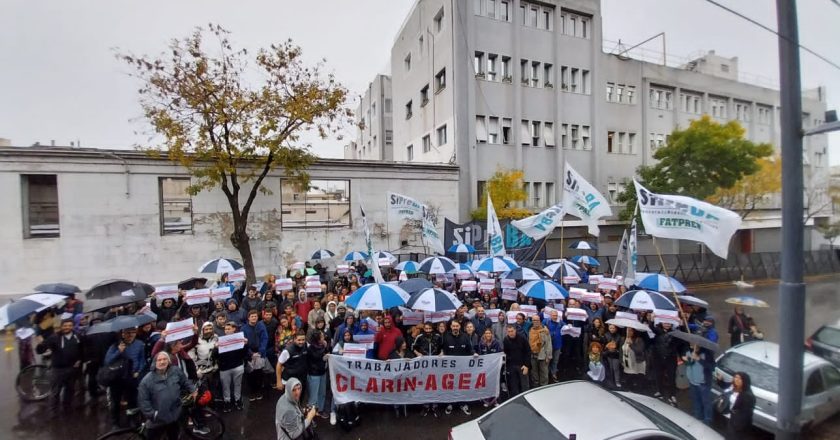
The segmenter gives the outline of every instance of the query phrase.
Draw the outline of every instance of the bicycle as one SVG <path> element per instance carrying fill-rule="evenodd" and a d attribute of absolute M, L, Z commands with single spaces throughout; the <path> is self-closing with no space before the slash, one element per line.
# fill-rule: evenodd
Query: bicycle
<path fill-rule="evenodd" d="M 22 400 L 29 402 L 41 401 L 47 398 L 51 395 L 51 383 L 50 376 L 51 369 L 48 365 L 34 364 L 21 369 L 16 378 L 16 390 Z"/>
<path fill-rule="evenodd" d="M 187 434 L 191 438 L 198 440 L 219 440 L 223 437 L 226 428 L 223 420 L 220 415 L 206 406 L 212 401 L 212 396 L 209 391 L 205 391 L 200 398 L 200 402 L 195 401 L 189 395 L 182 397 L 182 411 L 179 420 L 182 432 Z M 111 431 L 97 438 L 97 440 L 146 440 L 147 425 L 142 423 L 137 426 Z M 200 419 L 200 425 L 206 428 L 208 432 L 204 434 L 194 431 L 192 426 L 195 419 Z M 197 389 L 201 389 L 204 382 L 203 378 L 197 382 Z"/>

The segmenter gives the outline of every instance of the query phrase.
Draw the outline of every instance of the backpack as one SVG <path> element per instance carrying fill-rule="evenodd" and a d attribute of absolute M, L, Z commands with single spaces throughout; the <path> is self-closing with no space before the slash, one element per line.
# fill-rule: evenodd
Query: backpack
<path fill-rule="evenodd" d="M 96 377 L 99 384 L 105 387 L 111 387 L 129 376 L 131 369 L 131 360 L 121 356 L 106 366 L 102 366 L 98 372 Z"/>
<path fill-rule="evenodd" d="M 336 412 L 337 410 L 338 425 L 346 432 L 348 432 L 359 425 L 361 421 L 358 409 L 358 403 L 354 402 L 337 406 Z"/>

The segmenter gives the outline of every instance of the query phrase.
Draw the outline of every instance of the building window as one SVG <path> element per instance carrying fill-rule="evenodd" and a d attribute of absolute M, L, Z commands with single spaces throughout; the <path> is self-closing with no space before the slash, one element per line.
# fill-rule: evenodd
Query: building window
<path fill-rule="evenodd" d="M 551 148 L 555 146 L 555 142 L 554 133 L 553 123 L 549 122 L 545 122 L 543 125 L 544 145 Z"/>
<path fill-rule="evenodd" d="M 286 228 L 316 228 L 347 227 L 351 226 L 350 180 L 311 180 L 307 188 L 302 188 L 295 182 L 284 179 L 281 183 L 281 227 Z"/>
<path fill-rule="evenodd" d="M 487 0 L 487 8 L 486 15 L 491 18 L 495 18 L 496 6 L 496 0 Z"/>
<path fill-rule="evenodd" d="M 476 51 L 474 55 L 474 72 L 477 78 L 484 78 L 484 72 L 483 68 L 484 62 L 484 53 Z"/>
<path fill-rule="evenodd" d="M 571 74 L 570 91 L 573 93 L 578 93 L 579 91 L 578 87 L 579 85 L 579 75 L 580 69 L 574 68 L 571 69 Z"/>
<path fill-rule="evenodd" d="M 530 124 L 528 120 L 522 120 L 521 123 L 520 136 L 522 145 L 530 145 L 531 139 L 530 128 Z"/>
<path fill-rule="evenodd" d="M 473 0 L 474 6 L 474 14 L 477 15 L 481 15 L 482 11 L 482 3 L 484 3 L 484 0 Z"/>
<path fill-rule="evenodd" d="M 542 12 L 543 17 L 542 24 L 544 29 L 547 30 L 551 30 L 552 28 L 552 11 L 544 9 Z"/>
<path fill-rule="evenodd" d="M 554 182 L 545 182 L 545 192 L 546 206 L 553 206 L 555 203 Z"/>
<path fill-rule="evenodd" d="M 414 157 L 414 154 L 413 145 L 408 145 L 406 149 L 407 153 L 407 160 L 409 161 L 413 161 Z"/>
<path fill-rule="evenodd" d="M 582 146 L 584 150 L 589 150 L 593 147 L 591 147 L 590 126 L 588 126 L 584 125 L 583 127 L 582 125 Z"/>
<path fill-rule="evenodd" d="M 429 85 L 427 84 L 422 88 L 420 92 L 421 102 L 421 107 L 423 107 L 428 103 L 429 99 L 429 95 L 428 93 L 429 89 Z"/>
<path fill-rule="evenodd" d="M 412 116 L 412 101 L 410 100 L 405 104 L 406 119 L 410 119 Z"/>
<path fill-rule="evenodd" d="M 580 37 L 586 39 L 590 38 L 589 33 L 589 20 L 585 18 L 581 18 L 581 32 Z"/>
<path fill-rule="evenodd" d="M 531 71 L 530 69 L 531 77 L 531 84 L 534 88 L 539 86 L 539 77 L 540 63 L 535 61 L 531 63 Z"/>
<path fill-rule="evenodd" d="M 572 125 L 571 128 L 571 135 L 572 149 L 578 149 L 580 148 L 579 143 L 579 126 L 577 125 Z"/>
<path fill-rule="evenodd" d="M 566 149 L 570 148 L 569 147 L 568 142 L 568 132 L 569 124 L 562 124 L 561 127 L 561 148 Z"/>
<path fill-rule="evenodd" d="M 543 66 L 543 79 L 544 87 L 549 88 L 553 88 L 553 65 L 546 62 Z"/>
<path fill-rule="evenodd" d="M 392 111 L 392 101 L 390 98 L 386 98 L 384 101 L 384 111 L 387 113 L 391 113 Z"/>
<path fill-rule="evenodd" d="M 542 197 L 542 182 L 533 182 L 532 197 L 532 206 L 537 207 L 542 207 L 543 200 Z"/>
<path fill-rule="evenodd" d="M 404 66 L 406 71 L 410 71 L 411 69 L 411 53 L 407 54 L 404 60 Z"/>
<path fill-rule="evenodd" d="M 385 143 L 386 145 L 390 145 L 392 144 L 393 136 L 393 131 L 391 130 L 386 130 L 385 133 Z"/>
<path fill-rule="evenodd" d="M 496 81 L 496 67 L 497 55 L 493 54 L 487 54 L 487 60 L 486 79 L 492 81 Z"/>
<path fill-rule="evenodd" d="M 629 104 L 634 104 L 635 102 L 635 86 L 626 86 L 626 103 Z"/>
<path fill-rule="evenodd" d="M 508 0 L 500 0 L 499 16 L 499 20 L 506 21 L 510 21 L 510 4 Z"/>
<path fill-rule="evenodd" d="M 502 57 L 502 62 L 501 66 L 502 74 L 502 81 L 511 82 L 512 80 L 512 74 L 510 68 L 510 57 Z"/>
<path fill-rule="evenodd" d="M 440 32 L 441 31 L 443 27 L 444 9 L 442 6 L 441 8 L 435 16 L 434 19 L 434 28 L 436 33 Z"/>
<path fill-rule="evenodd" d="M 437 129 L 437 145 L 440 146 L 447 144 L 447 127 L 448 126 L 444 125 Z"/>
<path fill-rule="evenodd" d="M 620 153 L 625 153 L 624 147 L 626 134 L 623 132 L 619 132 L 617 136 L 618 141 L 617 144 L 617 152 Z"/>
<path fill-rule="evenodd" d="M 720 66 L 720 70 L 723 72 L 729 72 L 729 65 L 725 64 L 721 64 Z"/>
<path fill-rule="evenodd" d="M 489 117 L 488 130 L 488 143 L 495 144 L 499 143 L 499 117 Z"/>
<path fill-rule="evenodd" d="M 477 143 L 487 143 L 487 130 L 485 117 L 482 115 L 476 115 L 476 139 Z"/>
<path fill-rule="evenodd" d="M 423 146 L 423 153 L 427 153 L 430 152 L 431 148 L 431 144 L 430 135 L 425 135 L 422 140 Z"/>
<path fill-rule="evenodd" d="M 566 91 L 568 91 L 569 87 L 569 68 L 566 66 L 561 66 L 560 75 L 561 90 Z"/>
<path fill-rule="evenodd" d="M 446 68 L 442 69 L 436 74 L 435 79 L 435 86 L 436 84 L 435 91 L 436 93 L 442 90 L 446 87 L 446 74 L 445 69 Z"/>
<path fill-rule="evenodd" d="M 479 201 L 479 205 L 486 197 L 485 191 L 486 189 L 486 181 L 477 181 L 477 200 Z"/>
<path fill-rule="evenodd" d="M 591 93 L 590 78 L 590 72 L 587 70 L 582 70 L 581 79 L 581 93 L 589 95 Z"/>
<path fill-rule="evenodd" d="M 613 131 L 608 131 L 607 134 L 607 152 L 609 153 L 613 153 L 614 151 L 614 143 L 616 140 L 616 133 Z"/>
<path fill-rule="evenodd" d="M 534 146 L 539 146 L 540 142 L 541 134 L 541 123 L 538 121 L 531 121 L 531 136 L 532 140 L 531 144 Z"/>
<path fill-rule="evenodd" d="M 609 83 L 609 81 L 606 85 L 606 101 L 609 102 L 615 102 L 613 96 L 613 92 L 616 87 L 617 86 L 613 83 Z"/>
<path fill-rule="evenodd" d="M 59 212 L 57 184 L 57 175 L 21 175 L 23 230 L 24 238 L 43 238 L 60 236 Z"/>
<path fill-rule="evenodd" d="M 636 134 L 634 133 L 628 133 L 628 154 L 635 154 L 635 148 Z"/>
<path fill-rule="evenodd" d="M 528 22 L 531 27 L 537 28 L 538 26 L 538 14 L 539 8 L 536 6 L 530 6 L 529 11 Z"/>
<path fill-rule="evenodd" d="M 523 58 L 520 62 L 520 73 L 521 81 L 523 85 L 530 85 L 530 74 L 528 61 Z"/>
<path fill-rule="evenodd" d="M 527 10 L 526 6 L 524 3 L 520 4 L 520 9 L 521 25 L 526 25 L 527 19 L 527 15 L 526 10 Z"/>
<path fill-rule="evenodd" d="M 673 110 L 673 104 L 672 99 L 673 93 L 671 90 L 667 90 L 651 86 L 650 91 L 650 107 L 652 108 L 664 110 Z"/>
<path fill-rule="evenodd" d="M 508 145 L 512 143 L 512 135 L 511 131 L 512 123 L 512 119 L 508 118 L 504 118 L 502 122 L 502 143 Z"/>

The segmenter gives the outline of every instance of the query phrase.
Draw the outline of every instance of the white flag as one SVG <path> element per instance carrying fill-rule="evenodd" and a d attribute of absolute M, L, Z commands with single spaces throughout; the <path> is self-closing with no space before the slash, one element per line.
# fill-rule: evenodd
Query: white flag
<path fill-rule="evenodd" d="M 565 211 L 562 204 L 557 204 L 533 216 L 511 222 L 512 225 L 521 231 L 527 236 L 535 240 L 538 240 L 551 234 L 554 228 L 561 224 Z"/>
<path fill-rule="evenodd" d="M 445 250 L 441 239 L 436 228 L 427 206 L 423 205 L 422 237 L 424 245 L 432 249 L 433 252 L 440 254 L 444 254 Z"/>
<path fill-rule="evenodd" d="M 627 230 L 625 229 L 622 236 L 618 249 L 618 251 L 612 273 L 613 276 L 620 273 L 627 266 L 628 262 L 628 245 Z"/>
<path fill-rule="evenodd" d="M 429 247 L 436 253 L 441 254 L 445 253 L 444 247 L 437 231 L 436 226 L 430 213 L 428 206 L 411 197 L 396 193 L 388 192 L 387 197 L 388 213 L 400 220 L 411 220 L 419 222 L 421 226 L 423 244 Z"/>
<path fill-rule="evenodd" d="M 600 192 L 579 174 L 566 162 L 564 172 L 564 180 L 563 205 L 569 209 L 569 214 L 579 218 L 588 225 L 589 234 L 595 236 L 599 236 L 598 218 L 612 215 L 609 203 Z"/>
<path fill-rule="evenodd" d="M 492 203 L 492 200 L 488 191 L 487 198 L 487 221 L 486 232 L 488 239 L 488 243 L 491 256 L 505 256 L 506 254 L 503 237 L 499 221 Z"/>
<path fill-rule="evenodd" d="M 701 242 L 707 245 L 711 251 L 722 258 L 727 258 L 729 243 L 732 236 L 741 226 L 741 217 L 732 211 L 722 208 L 688 197 L 683 196 L 655 194 L 646 189 L 634 180 L 641 216 L 646 232 L 656 237 L 676 239 L 683 239 Z"/>
<path fill-rule="evenodd" d="M 635 216 L 631 224 L 630 232 L 628 236 L 628 240 L 626 252 L 627 252 L 627 269 L 626 269 L 623 281 L 624 285 L 628 287 L 635 284 L 635 280 L 637 263 L 637 226 Z"/>
<path fill-rule="evenodd" d="M 378 263 L 374 257 L 371 236 L 364 208 L 360 205 L 361 216 L 362 218 L 367 251 L 369 256 L 370 268 L 374 277 L 374 281 L 377 283 L 383 283 L 385 282 L 380 270 Z"/>

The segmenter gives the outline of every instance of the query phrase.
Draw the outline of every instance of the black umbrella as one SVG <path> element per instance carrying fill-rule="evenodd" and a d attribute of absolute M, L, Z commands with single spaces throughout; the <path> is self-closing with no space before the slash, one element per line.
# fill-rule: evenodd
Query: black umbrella
<path fill-rule="evenodd" d="M 716 343 L 702 336 L 697 334 L 689 333 L 678 330 L 671 331 L 672 336 L 676 338 L 687 342 L 692 345 L 696 345 L 702 348 L 704 348 L 715 352 L 719 351 L 719 345 Z"/>
<path fill-rule="evenodd" d="M 207 278 L 199 277 L 191 277 L 191 278 L 178 282 L 178 289 L 185 290 L 190 290 L 198 288 L 204 288 L 208 280 Z M 201 284 L 197 288 L 196 284 Z"/>
<path fill-rule="evenodd" d="M 151 316 L 143 314 L 138 315 L 124 315 L 99 323 L 92 325 L 87 332 L 88 335 L 92 334 L 118 332 L 125 329 L 136 328 L 151 322 L 155 320 Z"/>
<path fill-rule="evenodd" d="M 432 283 L 427 280 L 423 278 L 413 278 L 399 283 L 399 287 L 409 293 L 413 293 L 425 289 L 434 287 Z"/>
<path fill-rule="evenodd" d="M 37 292 L 47 293 L 52 294 L 69 295 L 81 292 L 81 290 L 78 286 L 70 284 L 64 283 L 48 283 L 36 286 L 34 289 Z"/>
<path fill-rule="evenodd" d="M 141 301 L 145 301 L 147 297 L 146 294 L 141 291 L 131 290 L 134 295 L 128 295 L 128 294 L 99 299 L 93 299 L 85 301 L 83 309 L 85 313 L 97 311 L 107 310 L 111 308 L 137 302 Z"/>
<path fill-rule="evenodd" d="M 112 297 L 125 296 L 128 291 L 134 291 L 136 296 L 145 296 L 154 292 L 155 288 L 149 284 L 121 279 L 113 279 L 103 281 L 95 285 L 88 290 L 85 295 L 87 299 L 102 299 Z"/>

